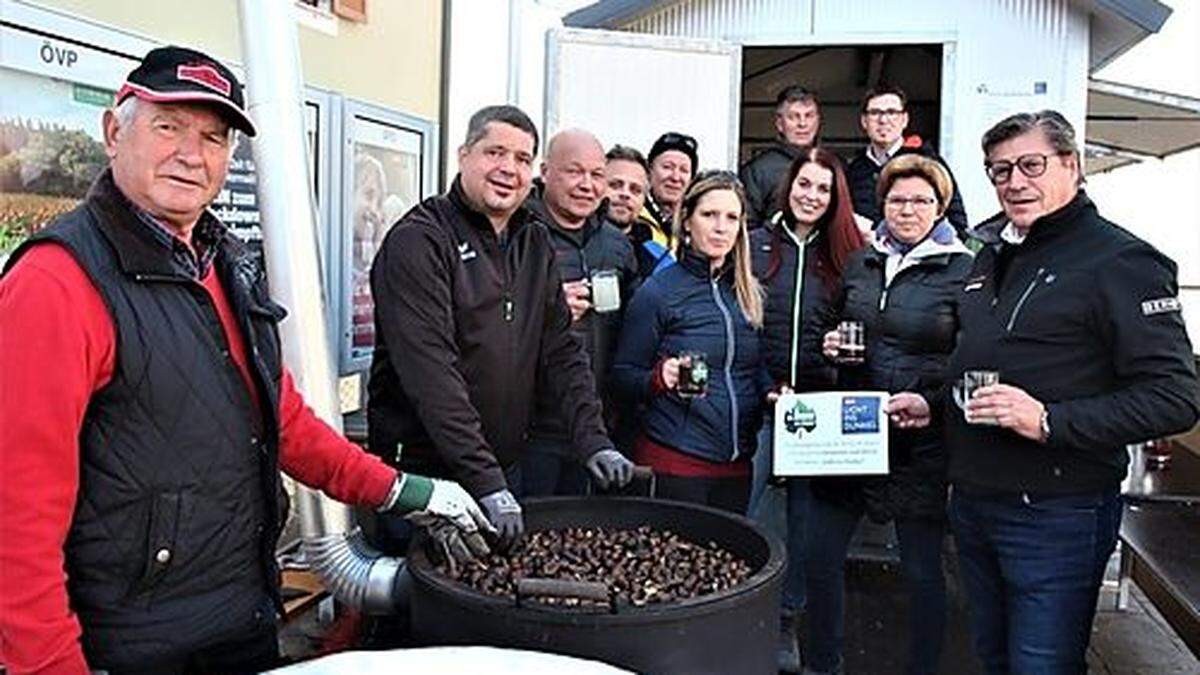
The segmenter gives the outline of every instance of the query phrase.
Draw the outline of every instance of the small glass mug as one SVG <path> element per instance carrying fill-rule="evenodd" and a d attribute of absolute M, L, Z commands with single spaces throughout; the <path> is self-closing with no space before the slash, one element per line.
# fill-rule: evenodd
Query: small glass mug
<path fill-rule="evenodd" d="M 838 330 L 839 341 L 837 362 L 844 365 L 862 365 L 865 361 L 865 327 L 863 321 L 847 320 L 839 323 Z"/>
<path fill-rule="evenodd" d="M 706 354 L 699 352 L 683 352 L 678 356 L 679 364 L 678 384 L 676 389 L 679 396 L 683 398 L 691 398 L 702 397 L 706 394 L 709 374 Z"/>
<path fill-rule="evenodd" d="M 968 424 L 989 425 L 994 426 L 1000 424 L 995 417 L 972 417 L 967 412 L 967 404 L 971 399 L 976 390 L 982 387 L 998 384 L 1000 381 L 998 372 L 989 370 L 969 370 L 964 372 L 960 381 L 955 383 L 953 390 L 955 402 L 963 409 L 964 417 Z"/>
<path fill-rule="evenodd" d="M 620 279 L 616 270 L 601 270 L 591 273 L 589 280 L 589 289 L 592 308 L 596 313 L 606 313 L 619 310 L 621 306 L 620 289 Z"/>

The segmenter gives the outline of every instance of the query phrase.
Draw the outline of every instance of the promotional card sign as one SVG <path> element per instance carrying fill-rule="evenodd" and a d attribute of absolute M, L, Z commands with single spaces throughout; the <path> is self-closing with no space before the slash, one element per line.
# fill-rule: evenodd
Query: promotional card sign
<path fill-rule="evenodd" d="M 858 391 L 854 392 L 813 392 L 780 396 L 775 406 L 773 444 L 775 476 L 883 475 L 888 473 L 888 420 L 884 409 L 889 393 Z"/>

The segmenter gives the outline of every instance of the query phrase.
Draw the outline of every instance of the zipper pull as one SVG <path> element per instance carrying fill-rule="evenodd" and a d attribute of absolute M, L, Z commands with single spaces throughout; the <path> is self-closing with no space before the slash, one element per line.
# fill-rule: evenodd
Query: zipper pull
<path fill-rule="evenodd" d="M 514 300 L 507 294 L 503 296 L 502 303 L 502 315 L 505 322 L 512 322 L 514 318 Z"/>
<path fill-rule="evenodd" d="M 881 312 L 885 310 L 887 299 L 888 293 L 888 289 L 884 288 L 880 294 L 879 307 L 879 311 Z"/>

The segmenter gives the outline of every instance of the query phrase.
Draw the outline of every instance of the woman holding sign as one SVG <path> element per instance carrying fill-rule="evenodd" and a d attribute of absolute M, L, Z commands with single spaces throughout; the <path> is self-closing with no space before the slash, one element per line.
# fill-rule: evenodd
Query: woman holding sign
<path fill-rule="evenodd" d="M 835 371 L 820 353 L 824 327 L 832 313 L 831 302 L 841 284 L 842 272 L 852 253 L 864 246 L 863 238 L 852 213 L 852 201 L 841 163 L 831 152 L 822 148 L 803 148 L 793 162 L 781 184 L 779 210 L 767 225 L 752 234 L 753 269 L 766 290 L 763 337 L 764 359 L 770 377 L 776 388 L 802 392 L 834 389 Z M 809 495 L 807 478 L 786 479 L 788 570 L 785 584 L 780 625 L 779 670 L 798 672 L 800 659 L 795 629 L 795 615 L 805 610 L 804 552 Z M 755 468 L 754 502 L 762 495 L 772 469 L 770 435 L 772 425 L 768 422 Z M 762 507 L 752 503 L 751 510 L 761 516 Z"/>
<path fill-rule="evenodd" d="M 885 219 L 878 225 L 872 245 L 850 258 L 835 305 L 842 329 L 826 332 L 823 341 L 823 354 L 838 366 L 838 389 L 900 391 L 912 388 L 918 378 L 939 378 L 954 345 L 958 324 L 958 294 L 972 266 L 971 253 L 957 238 L 953 226 L 942 218 L 953 192 L 950 176 L 938 162 L 915 154 L 890 160 L 880 175 L 878 190 Z M 893 430 L 889 438 L 889 475 L 878 477 L 813 478 L 806 568 L 809 606 L 808 667 L 818 672 L 840 672 L 843 631 L 843 566 L 851 538 L 863 514 L 880 523 L 894 520 L 900 544 L 902 568 L 911 594 L 909 673 L 936 673 L 941 649 L 946 599 L 941 561 L 946 499 L 945 456 L 939 429 Z M 860 336 L 863 353 L 846 350 L 847 335 Z"/>
<path fill-rule="evenodd" d="M 674 229 L 676 263 L 649 278 L 636 292 L 628 308 L 612 371 L 613 383 L 623 395 L 643 401 L 646 407 L 634 452 L 635 462 L 655 469 L 658 496 L 708 505 L 743 514 L 748 500 L 752 457 L 766 391 L 766 379 L 761 367 L 758 331 L 762 324 L 762 295 L 751 272 L 743 187 L 733 174 L 722 171 L 701 173 L 685 192 Z"/>

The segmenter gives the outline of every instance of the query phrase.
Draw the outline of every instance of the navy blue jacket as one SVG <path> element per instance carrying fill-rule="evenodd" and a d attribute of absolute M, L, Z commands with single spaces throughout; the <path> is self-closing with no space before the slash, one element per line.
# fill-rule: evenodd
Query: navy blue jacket
<path fill-rule="evenodd" d="M 755 436 L 760 426 L 768 380 L 762 365 L 759 336 L 740 310 L 732 284 L 733 274 L 730 265 L 713 278 L 706 258 L 689 251 L 679 263 L 664 269 L 645 281 L 635 294 L 628 309 L 613 368 L 612 383 L 623 396 L 639 398 L 647 403 L 641 430 L 651 441 L 709 461 L 727 462 L 751 455 L 755 449 Z M 710 372 L 706 396 L 685 400 L 672 391 L 653 396 L 652 383 L 655 369 L 662 360 L 688 350 L 706 354 Z"/>

